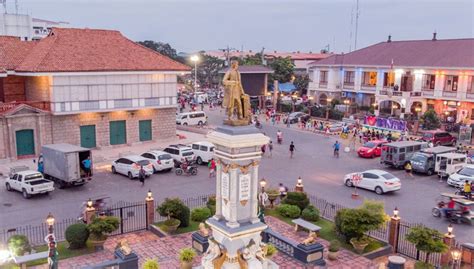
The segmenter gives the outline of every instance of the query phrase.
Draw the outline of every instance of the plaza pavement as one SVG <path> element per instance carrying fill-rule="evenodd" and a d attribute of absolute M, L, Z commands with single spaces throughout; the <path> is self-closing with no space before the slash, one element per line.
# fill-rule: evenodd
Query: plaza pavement
<path fill-rule="evenodd" d="M 104 251 L 77 257 L 67 259 L 59 261 L 59 268 L 79 269 L 113 259 L 113 254 L 114 248 L 119 241 L 125 239 L 128 241 L 132 249 L 139 257 L 139 268 L 148 258 L 157 259 L 160 265 L 160 269 L 174 269 L 179 268 L 178 254 L 180 249 L 187 247 L 191 247 L 192 243 L 191 237 L 191 233 L 164 237 L 160 238 L 149 232 L 145 231 L 110 237 L 106 242 Z M 327 265 L 323 267 L 303 264 L 280 252 L 271 259 L 280 266 L 280 269 L 308 269 L 317 268 L 340 269 L 373 269 L 378 268 L 378 265 L 367 259 L 342 248 L 339 253 L 339 259 L 336 261 L 330 261 L 326 259 Z M 285 236 L 297 242 L 302 242 L 307 236 L 307 232 L 294 232 L 293 227 L 273 217 L 266 217 L 266 222 L 272 230 Z M 327 258 L 327 250 L 328 242 L 318 237 L 317 242 L 325 246 L 325 250 L 324 257 Z M 193 266 L 200 265 L 201 255 L 194 260 Z M 46 269 L 47 265 L 32 267 L 36 269 Z"/>

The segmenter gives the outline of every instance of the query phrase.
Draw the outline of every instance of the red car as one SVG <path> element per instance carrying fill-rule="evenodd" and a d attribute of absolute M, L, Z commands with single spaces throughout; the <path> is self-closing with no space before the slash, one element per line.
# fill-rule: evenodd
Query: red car
<path fill-rule="evenodd" d="M 455 146 L 456 144 L 456 138 L 451 135 L 450 133 L 443 131 L 434 130 L 432 131 L 425 131 L 423 134 L 422 140 L 428 142 L 432 142 L 434 146 L 440 146 L 438 145 L 447 146 Z"/>
<path fill-rule="evenodd" d="M 357 152 L 360 157 L 369 158 L 379 157 L 381 154 L 382 149 L 382 145 L 387 143 L 387 141 L 385 140 L 372 140 L 374 141 L 369 141 L 359 148 Z"/>

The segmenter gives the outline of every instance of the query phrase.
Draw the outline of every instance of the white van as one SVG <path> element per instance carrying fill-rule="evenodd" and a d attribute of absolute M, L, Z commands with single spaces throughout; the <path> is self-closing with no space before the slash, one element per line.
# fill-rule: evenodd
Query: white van
<path fill-rule="evenodd" d="M 196 162 L 201 165 L 201 164 L 209 162 L 213 157 L 214 151 L 214 146 L 212 143 L 205 141 L 201 142 L 196 142 L 190 145 L 196 157 Z"/>
<path fill-rule="evenodd" d="M 205 112 L 201 111 L 194 111 L 196 112 L 191 112 L 181 113 L 177 114 L 176 119 L 176 124 L 179 125 L 203 125 L 207 124 L 207 116 Z"/>

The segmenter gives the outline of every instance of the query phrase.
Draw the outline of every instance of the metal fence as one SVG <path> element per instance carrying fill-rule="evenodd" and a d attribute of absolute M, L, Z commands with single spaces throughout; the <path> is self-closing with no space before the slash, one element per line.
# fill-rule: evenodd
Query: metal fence
<path fill-rule="evenodd" d="M 406 236 L 411 228 L 418 226 L 424 226 L 421 224 L 416 224 L 400 221 L 397 245 L 395 250 L 396 252 L 417 260 L 425 261 L 427 253 L 416 250 L 415 245 L 406 240 Z M 441 253 L 431 253 L 428 258 L 428 262 L 433 265 L 438 266 L 441 264 Z"/>
<path fill-rule="evenodd" d="M 192 209 L 200 207 L 205 207 L 208 201 L 211 196 L 214 196 L 214 194 L 208 194 L 204 195 L 200 195 L 195 197 L 190 197 L 182 199 L 183 203 L 192 210 Z M 166 217 L 160 216 L 157 212 L 154 217 L 154 222 L 160 222 L 166 220 Z M 157 208 L 159 204 L 156 200 L 155 203 L 155 208 Z"/>
<path fill-rule="evenodd" d="M 48 233 L 48 225 L 44 223 L 35 226 L 31 225 L 9 229 L 0 230 L 0 244 L 6 244 L 9 238 L 14 235 L 24 235 L 28 237 L 29 241 L 32 246 L 37 246 L 46 244 L 45 238 Z M 68 226 L 79 222 L 74 218 L 69 219 L 65 219 L 59 222 L 55 222 L 54 227 L 54 233 L 58 241 L 65 241 L 65 232 Z"/>

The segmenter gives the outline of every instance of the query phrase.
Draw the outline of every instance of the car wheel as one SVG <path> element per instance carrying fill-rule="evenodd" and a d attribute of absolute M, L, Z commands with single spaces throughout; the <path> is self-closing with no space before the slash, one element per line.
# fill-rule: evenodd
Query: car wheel
<path fill-rule="evenodd" d="M 131 172 L 128 172 L 128 178 L 131 180 L 133 180 L 133 176 Z"/>
<path fill-rule="evenodd" d="M 169 172 L 172 170 L 172 169 L 173 168 L 169 168 L 164 171 Z"/>
<path fill-rule="evenodd" d="M 192 168 L 191 171 L 191 175 L 195 176 L 196 175 L 197 175 L 198 170 L 196 169 L 198 168 Z"/>
<path fill-rule="evenodd" d="M 187 126 L 188 124 L 187 123 L 183 123 L 183 126 Z"/>
<path fill-rule="evenodd" d="M 182 175 L 183 171 L 181 168 L 177 168 L 175 171 L 175 174 L 178 176 Z"/>
<path fill-rule="evenodd" d="M 345 181 L 345 185 L 348 187 L 352 187 L 353 185 L 350 179 L 348 179 Z"/>
<path fill-rule="evenodd" d="M 202 120 L 201 122 L 200 120 L 198 123 L 198 126 L 202 126 L 203 124 Z"/>
<path fill-rule="evenodd" d="M 441 212 L 439 208 L 433 208 L 432 211 L 432 215 L 435 217 L 441 217 Z"/>
<path fill-rule="evenodd" d="M 30 197 L 30 196 L 24 188 L 22 191 L 22 194 L 25 199 L 29 199 Z"/>
<path fill-rule="evenodd" d="M 378 186 L 375 188 L 375 193 L 378 195 L 382 195 L 384 193 L 382 188 Z"/>
<path fill-rule="evenodd" d="M 156 170 L 156 169 L 153 165 L 153 172 L 154 174 L 158 172 L 158 170 Z"/>
<path fill-rule="evenodd" d="M 113 174 L 116 174 L 116 170 L 114 166 L 112 166 L 112 170 L 111 168 Z"/>
<path fill-rule="evenodd" d="M 376 157 L 374 152 L 371 156 L 372 159 Z"/>
<path fill-rule="evenodd" d="M 198 165 L 202 165 L 203 163 L 203 162 L 201 158 L 202 157 L 197 157 L 197 161 L 196 159 Z"/>
<path fill-rule="evenodd" d="M 6 190 L 8 191 L 12 191 L 10 184 L 6 183 Z"/>
<path fill-rule="evenodd" d="M 433 175 L 433 169 L 429 169 L 427 172 L 428 177 L 429 176 Z"/>

